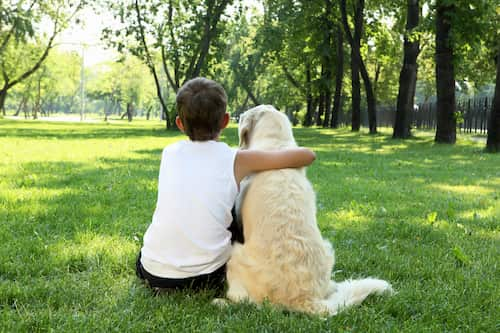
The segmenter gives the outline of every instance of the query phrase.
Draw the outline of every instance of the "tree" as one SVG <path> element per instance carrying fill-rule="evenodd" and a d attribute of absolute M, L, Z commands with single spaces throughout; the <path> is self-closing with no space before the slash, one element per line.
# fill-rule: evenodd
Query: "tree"
<path fill-rule="evenodd" d="M 163 69 L 163 75 L 175 93 L 183 83 L 192 78 L 208 73 L 207 64 L 211 57 L 211 49 L 221 30 L 220 24 L 223 19 L 223 13 L 232 0 L 198 0 L 194 1 L 172 0 L 158 0 L 143 2 L 135 0 L 131 6 L 127 0 L 113 1 L 106 0 L 105 3 L 117 19 L 124 23 L 124 28 L 119 29 L 107 28 L 104 32 L 103 38 L 122 52 L 126 50 L 143 61 L 148 67 L 154 78 L 158 97 L 166 116 L 166 128 L 174 127 L 171 118 L 175 113 L 170 114 L 164 98 L 159 68 Z"/>
<path fill-rule="evenodd" d="M 311 126 L 314 121 L 314 113 L 318 100 L 315 96 L 318 90 L 316 84 L 320 78 L 319 63 L 317 53 L 319 46 L 318 38 L 322 33 L 318 28 L 321 23 L 318 19 L 318 13 L 321 13 L 321 4 L 317 1 L 298 1 L 284 0 L 280 1 L 274 0 L 272 1 L 265 1 L 264 6 L 265 14 L 263 32 L 265 40 L 263 45 L 268 48 L 266 53 L 281 71 L 293 90 L 287 91 L 289 95 L 299 94 L 306 103 L 306 111 L 302 122 L 304 126 Z"/>
<path fill-rule="evenodd" d="M 76 100 L 77 93 L 80 83 L 81 57 L 77 52 L 67 52 L 54 49 L 50 53 L 39 69 L 32 75 L 22 82 L 18 84 L 10 90 L 6 106 L 12 109 L 14 104 L 16 110 L 14 115 L 18 117 L 22 111 L 26 117 L 31 116 L 35 118 L 39 115 L 49 116 L 52 112 L 69 112 Z M 30 54 L 36 53 L 36 49 L 32 49 L 27 45 L 25 49 L 28 59 Z M 24 60 L 19 59 L 18 64 Z"/>
<path fill-rule="evenodd" d="M 414 33 L 414 29 L 418 26 L 420 13 L 419 0 L 407 0 L 407 20 L 404 41 L 404 54 L 403 65 L 400 73 L 399 84 L 399 89 L 394 127 L 393 138 L 399 138 L 405 139 L 411 136 L 410 124 L 411 116 L 413 109 L 417 78 L 417 58 L 420 50 L 419 43 L 419 37 Z"/>
<path fill-rule="evenodd" d="M 2 75 L 0 83 L 0 108 L 5 116 L 5 101 L 9 90 L 29 77 L 38 70 L 46 59 L 53 46 L 55 38 L 68 24 L 86 2 L 80 1 L 76 4 L 72 1 L 66 0 L 28 1 L 17 1 L 11 0 L 5 6 L 1 5 L 4 17 L 0 29 L 0 70 Z M 52 29 L 46 42 L 42 45 L 41 36 L 37 36 L 36 31 L 41 35 L 39 27 L 43 20 L 49 20 L 52 24 Z M 37 54 L 30 54 L 26 58 L 25 47 L 31 43 L 41 47 Z M 23 59 L 23 66 L 18 62 Z"/>
<path fill-rule="evenodd" d="M 450 17 L 454 16 L 455 6 L 442 0 L 437 2 L 436 15 L 436 63 L 437 107 L 437 129 L 435 137 L 435 141 L 439 143 L 450 143 L 452 144 L 456 142 L 456 119 L 455 80 L 454 65 L 453 46 L 451 38 L 451 22 Z"/>
<path fill-rule="evenodd" d="M 322 125 L 327 128 L 330 124 L 332 95 L 332 88 L 331 90 L 332 82 L 334 61 L 333 60 L 335 47 L 334 46 L 335 32 L 333 18 L 333 4 L 331 0 L 325 0 L 324 3 L 325 10 L 322 16 L 323 36 L 322 50 L 321 54 L 322 62 L 322 92 L 319 97 L 324 99 L 324 120 L 319 119 L 316 125 Z M 320 111 L 317 115 L 321 115 Z"/>
<path fill-rule="evenodd" d="M 88 81 L 86 91 L 91 98 L 104 101 L 104 110 L 105 120 L 110 115 L 114 113 L 121 114 L 122 119 L 127 117 L 128 121 L 132 121 L 137 109 L 147 109 L 154 106 L 151 100 L 154 95 L 155 86 L 152 77 L 145 75 L 141 75 L 147 70 L 147 66 L 140 60 L 132 56 L 120 58 L 117 62 L 104 63 L 95 68 Z"/>
<path fill-rule="evenodd" d="M 491 63 L 487 56 L 488 52 L 484 52 L 486 43 L 492 46 L 491 53 L 495 54 L 498 37 L 498 20 L 497 5 L 492 1 L 476 0 L 472 1 L 460 0 L 453 1 L 445 0 L 438 0 L 435 7 L 436 45 L 436 81 L 437 103 L 437 128 L 435 142 L 454 144 L 456 140 L 456 103 L 455 99 L 456 73 L 465 80 L 469 77 L 477 77 L 478 68 L 484 68 L 485 63 L 489 67 Z M 483 70 L 480 75 L 484 77 L 491 77 L 489 73 L 495 71 Z"/>
<path fill-rule="evenodd" d="M 491 109 L 488 126 L 488 133 L 486 149 L 490 152 L 500 152 L 500 46 L 497 46 L 498 49 L 496 59 L 496 80 L 494 97 Z"/>
<path fill-rule="evenodd" d="M 339 127 L 339 116 L 342 112 L 342 93 L 344 70 L 344 60 L 343 37 L 343 31 L 341 26 L 338 23 L 336 26 L 336 58 L 335 85 L 334 101 L 333 106 L 330 127 L 335 128 Z"/>
<path fill-rule="evenodd" d="M 310 126 L 314 124 L 325 127 L 330 126 L 332 121 L 338 122 L 339 102 L 342 89 L 343 67 L 343 57 L 342 40 L 340 44 L 342 52 L 338 52 L 337 30 L 339 19 L 338 9 L 331 0 L 298 1 L 286 0 L 269 0 L 264 2 L 264 34 L 266 38 L 266 45 L 269 51 L 265 55 L 272 57 L 272 62 L 278 66 L 291 87 L 287 92 L 291 99 L 298 95 L 306 105 L 303 121 L 303 126 Z M 332 94 L 335 74 L 337 78 L 336 96 L 333 101 L 335 112 L 332 112 Z M 297 109 L 303 102 L 298 102 L 291 105 L 289 109 Z"/>
<path fill-rule="evenodd" d="M 354 32 L 352 37 L 348 41 L 351 46 L 350 50 L 351 78 L 351 106 L 352 110 L 351 119 L 351 127 L 352 131 L 359 131 L 361 126 L 361 101 L 360 78 L 359 72 L 360 62 L 359 58 L 356 55 L 355 47 L 351 45 L 360 45 L 362 29 L 362 14 L 358 5 L 354 18 Z M 342 16 L 343 22 L 347 22 L 347 16 L 346 11 L 342 10 Z M 344 24 L 345 34 L 351 28 L 346 28 L 347 23 Z M 345 3 L 341 3 L 341 9 L 345 8 Z M 350 31 L 349 36 L 350 38 Z"/>
<path fill-rule="evenodd" d="M 353 84 L 353 119 L 352 130 L 355 131 L 359 130 L 359 122 L 357 117 L 358 99 L 357 91 L 359 86 L 359 79 L 358 72 L 361 74 L 365 87 L 367 103 L 369 127 L 370 134 L 374 134 L 377 133 L 376 113 L 376 102 L 371 81 L 368 74 L 365 63 L 361 55 L 361 36 L 363 29 L 363 14 L 365 2 L 364 0 L 355 0 L 354 17 L 354 35 L 349 26 L 346 5 L 346 0 L 341 0 L 340 3 L 342 22 L 347 39 L 351 48 L 351 72 Z"/>
<path fill-rule="evenodd" d="M 233 89 L 240 87 L 242 92 L 246 97 L 245 108 L 249 101 L 254 105 L 260 104 L 260 99 L 258 89 L 259 79 L 262 75 L 264 71 L 265 61 L 263 55 L 266 51 L 263 45 L 262 24 L 262 17 L 252 17 L 249 22 L 244 12 L 241 6 L 234 21 L 230 23 L 230 27 L 231 32 L 228 37 L 228 57 L 232 80 L 231 84 Z M 231 91 L 227 95 L 234 95 Z"/>

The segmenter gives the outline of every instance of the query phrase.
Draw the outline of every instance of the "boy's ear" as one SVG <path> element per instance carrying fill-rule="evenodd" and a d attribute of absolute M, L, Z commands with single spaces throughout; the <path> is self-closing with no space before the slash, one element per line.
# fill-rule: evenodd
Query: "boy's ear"
<path fill-rule="evenodd" d="M 228 126 L 230 119 L 230 115 L 227 113 L 225 113 L 223 119 L 222 118 L 221 130 L 226 128 Z"/>
<path fill-rule="evenodd" d="M 184 126 L 180 117 L 178 116 L 176 116 L 175 122 L 180 131 L 184 132 Z"/>
<path fill-rule="evenodd" d="M 239 125 L 239 147 L 243 149 L 244 149 L 248 148 L 249 144 L 249 137 L 250 133 L 253 128 L 254 124 L 253 117 L 242 114 L 240 118 Z"/>

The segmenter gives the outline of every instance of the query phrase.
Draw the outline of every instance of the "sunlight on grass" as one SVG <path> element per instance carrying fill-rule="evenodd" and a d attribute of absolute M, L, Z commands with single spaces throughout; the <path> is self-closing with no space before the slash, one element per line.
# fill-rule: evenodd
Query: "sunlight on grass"
<path fill-rule="evenodd" d="M 58 265 L 66 266 L 69 271 L 80 271 L 100 269 L 104 267 L 109 267 L 120 270 L 125 267 L 130 257 L 137 253 L 137 240 L 129 240 L 116 236 L 98 235 L 91 232 L 80 233 L 74 234 L 74 238 L 70 240 L 63 240 L 50 245 L 48 249 L 50 255 Z"/>
<path fill-rule="evenodd" d="M 55 200 L 69 194 L 74 190 L 67 188 L 52 189 L 44 188 L 36 188 L 34 187 L 28 188 L 22 187 L 24 188 L 7 188 L 3 190 L 1 196 L 3 204 L 9 204 L 13 208 L 17 206 L 17 209 L 23 209 L 18 205 L 26 205 L 26 209 L 29 209 L 32 213 L 36 213 L 36 210 L 42 208 L 41 206 L 34 204 L 39 198 L 44 198 L 44 200 Z"/>
<path fill-rule="evenodd" d="M 338 280 L 356 277 L 375 276 L 391 281 L 399 293 L 391 298 L 370 300 L 366 304 L 326 321 L 300 314 L 287 313 L 271 308 L 267 311 L 248 305 L 237 305 L 221 310 L 210 305 L 213 295 L 175 293 L 155 298 L 134 276 L 134 262 L 155 207 L 159 165 L 163 148 L 174 141 L 186 139 L 179 131 L 165 131 L 161 122 L 123 122 L 87 124 L 0 120 L 0 243 L 0 321 L 7 331 L 103 331 L 148 331 L 162 329 L 180 331 L 203 327 L 206 332 L 259 327 L 277 331 L 414 331 L 492 331 L 498 311 L 500 212 L 500 155 L 483 154 L 483 145 L 464 136 L 454 145 L 436 145 L 432 133 L 415 131 L 416 138 L 404 141 L 391 139 L 391 129 L 381 128 L 381 134 L 353 133 L 348 128 L 332 129 L 299 128 L 294 130 L 297 142 L 314 150 L 318 159 L 306 170 L 317 195 L 318 222 L 323 236 L 334 244 L 337 260 L 333 275 Z M 231 124 L 220 137 L 232 147 L 238 144 L 236 124 Z"/>
<path fill-rule="evenodd" d="M 472 185 L 461 185 L 439 184 L 431 184 L 429 186 L 438 190 L 443 191 L 448 193 L 452 193 L 471 196 L 485 195 L 490 194 L 496 192 L 492 189 L 483 187 L 484 186 Z"/>
<path fill-rule="evenodd" d="M 325 228 L 329 227 L 337 230 L 341 230 L 343 229 L 348 230 L 355 229 L 359 231 L 364 229 L 369 219 L 358 210 L 356 209 L 341 209 L 334 211 L 329 211 L 319 217 L 318 222 L 321 228 Z"/>

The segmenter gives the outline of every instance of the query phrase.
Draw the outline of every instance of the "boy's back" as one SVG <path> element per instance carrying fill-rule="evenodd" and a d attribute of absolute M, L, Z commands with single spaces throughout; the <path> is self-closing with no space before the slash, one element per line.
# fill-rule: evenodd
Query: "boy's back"
<path fill-rule="evenodd" d="M 147 271 L 156 276 L 168 276 L 172 278 L 183 278 L 212 272 L 223 265 L 229 258 L 231 247 L 231 234 L 227 229 L 232 222 L 231 212 L 238 190 L 234 174 L 234 162 L 236 150 L 228 147 L 225 143 L 213 141 L 182 141 L 164 148 L 160 169 L 157 206 L 151 224 L 144 237 L 144 246 L 142 250 L 142 262 Z"/>

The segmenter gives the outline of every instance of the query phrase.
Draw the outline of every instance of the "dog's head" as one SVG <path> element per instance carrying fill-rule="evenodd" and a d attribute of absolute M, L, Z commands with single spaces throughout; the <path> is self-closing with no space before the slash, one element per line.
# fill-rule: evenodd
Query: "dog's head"
<path fill-rule="evenodd" d="M 239 145 L 241 149 L 253 148 L 268 149 L 274 149 L 284 147 L 296 146 L 292 131 L 291 123 L 286 115 L 278 111 L 272 105 L 260 105 L 245 112 L 240 116 L 239 125 Z"/>

